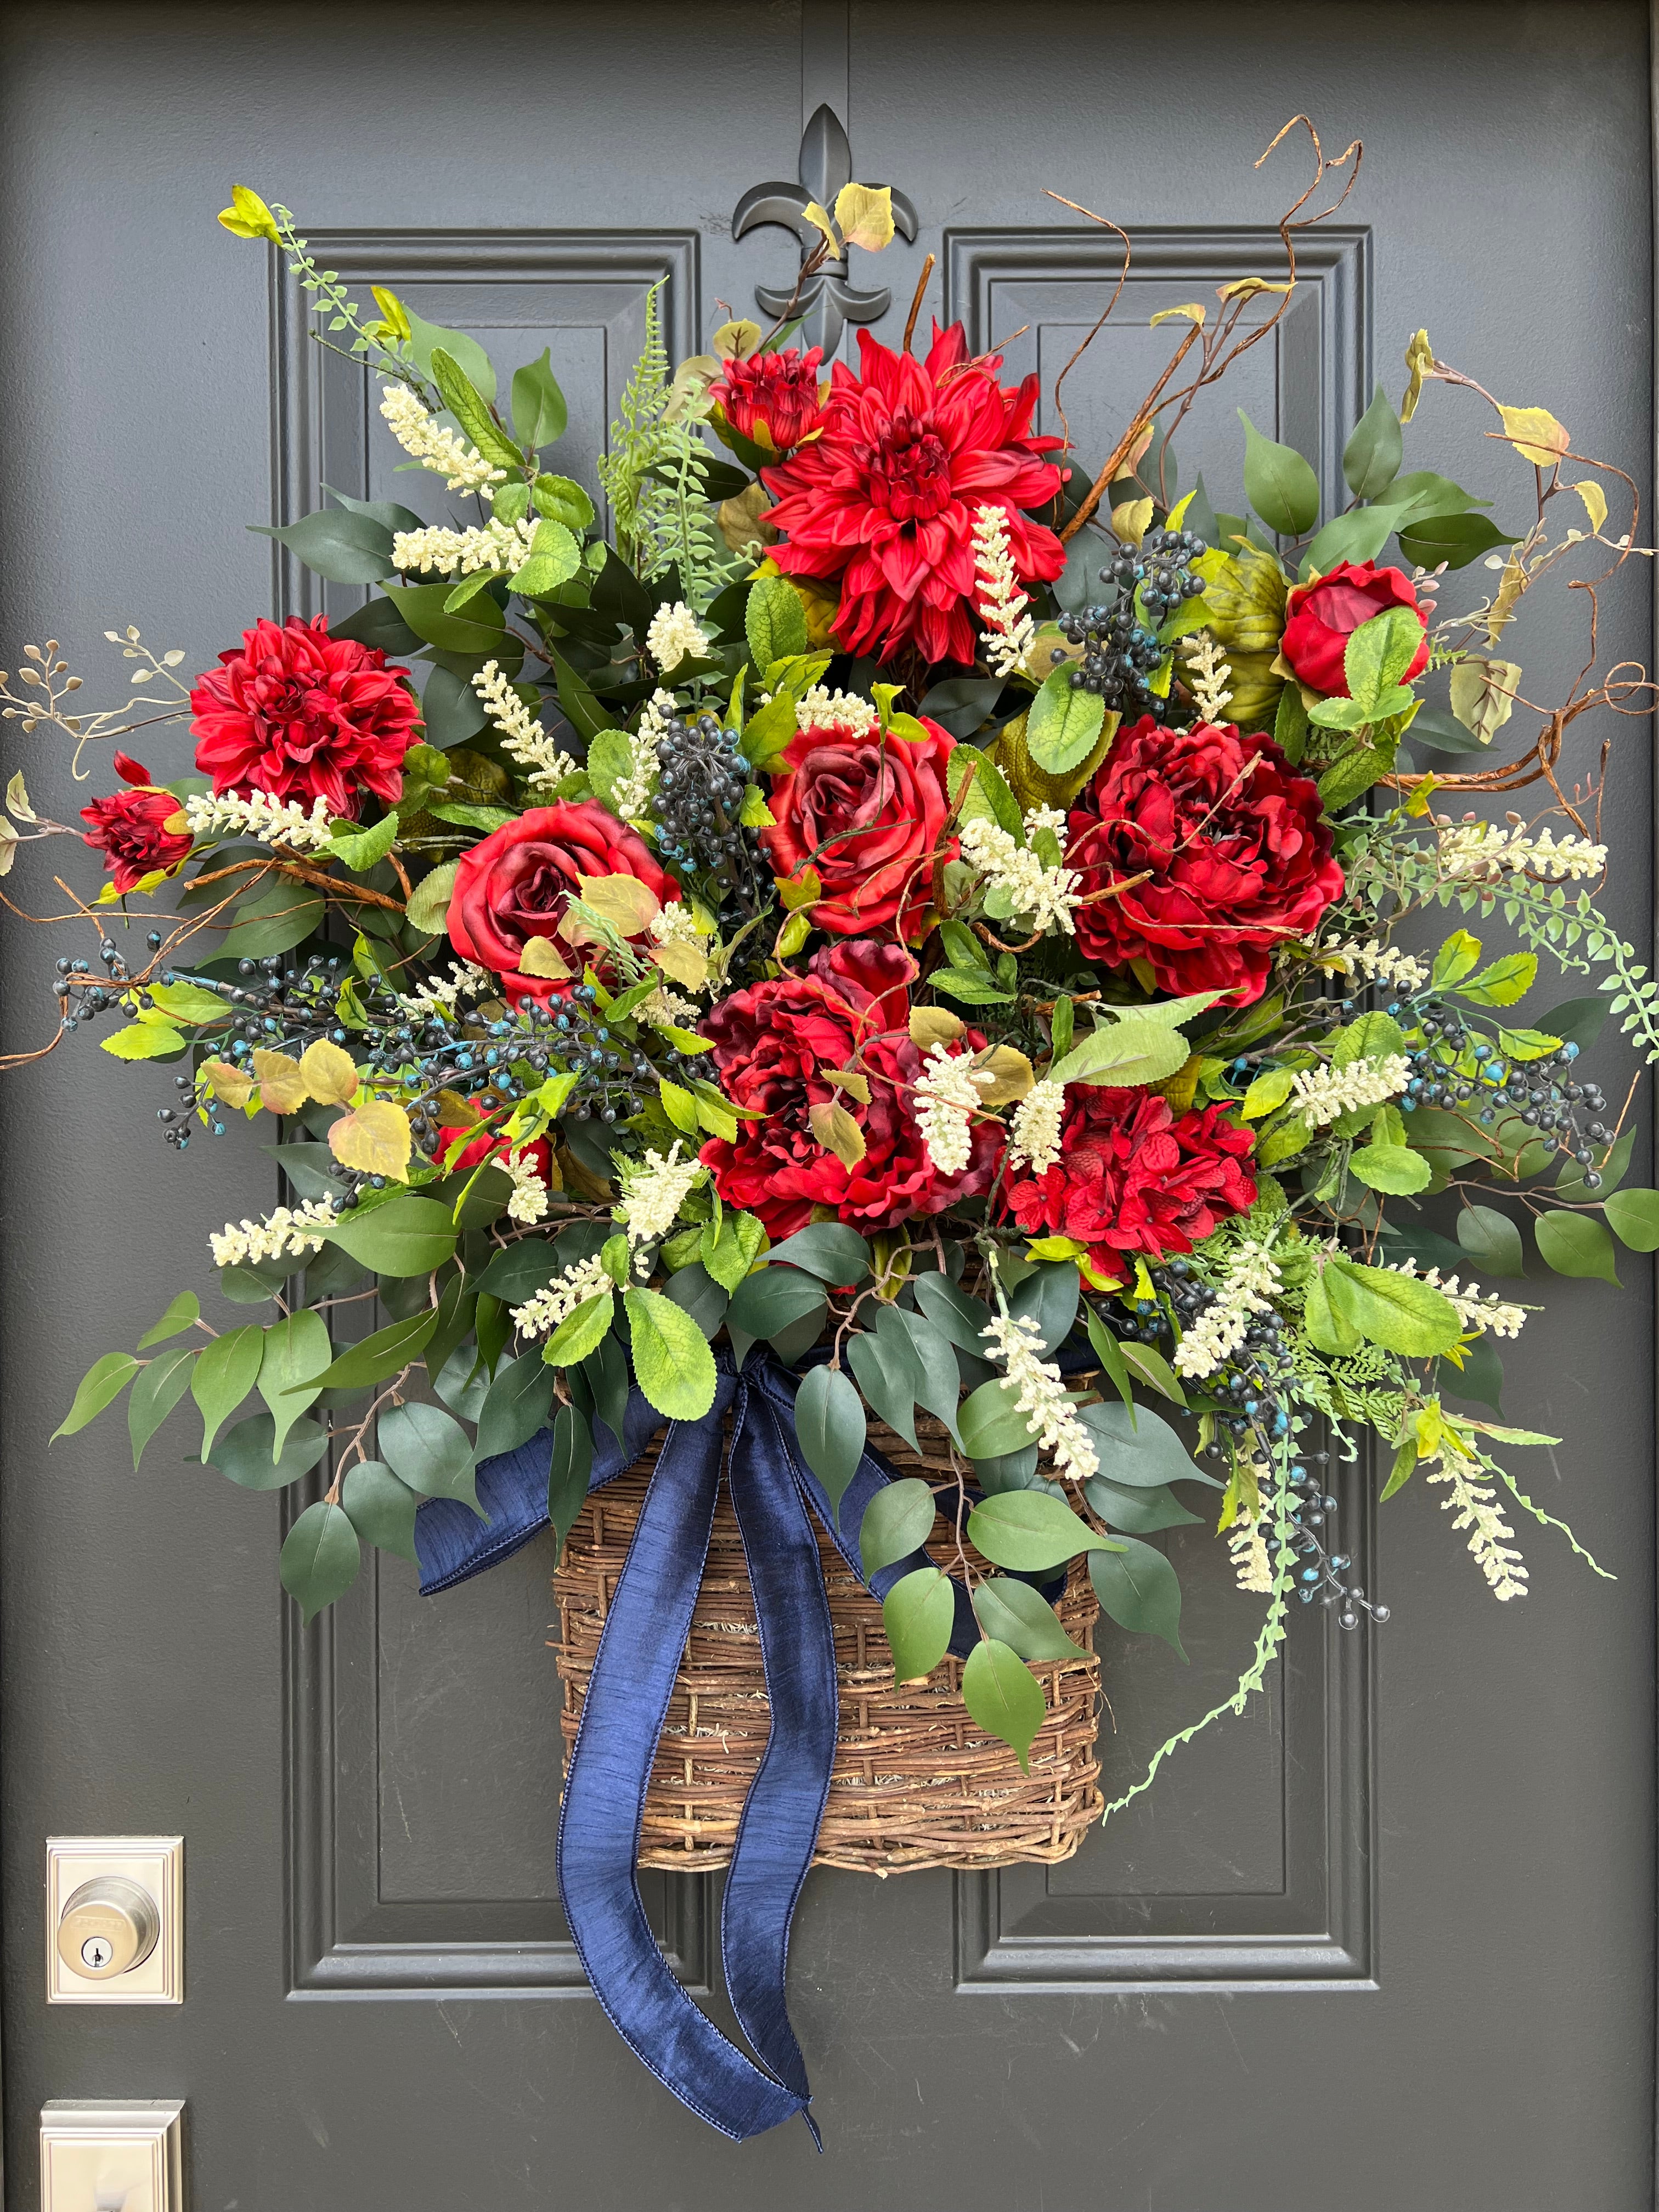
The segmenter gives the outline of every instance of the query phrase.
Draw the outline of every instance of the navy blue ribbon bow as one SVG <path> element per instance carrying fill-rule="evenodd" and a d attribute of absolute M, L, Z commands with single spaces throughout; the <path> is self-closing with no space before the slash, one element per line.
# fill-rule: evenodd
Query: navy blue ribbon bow
<path fill-rule="evenodd" d="M 838 1698 L 833 1637 L 811 1509 L 854 1571 L 878 1597 L 926 1559 L 920 1552 L 865 1578 L 857 1552 L 800 1451 L 794 1425 L 794 1380 L 768 1355 L 754 1355 L 742 1373 L 720 1346 L 714 1404 L 699 1420 L 672 1424 L 657 1462 L 600 1641 L 566 1780 L 558 1838 L 558 1876 L 564 1911 L 586 1974 L 609 2018 L 644 2063 L 689 2108 L 734 2140 L 744 2140 L 801 2112 L 817 2142 L 804 2059 L 787 2016 L 785 1984 L 788 1933 L 828 1796 L 836 1739 Z M 724 1892 L 720 1947 L 729 1996 L 757 2065 L 702 2014 L 671 1974 L 647 1921 L 635 1869 L 647 1790 L 705 1565 L 721 1468 L 723 1427 L 729 1411 L 732 1433 L 727 1475 L 752 1585 L 772 1720 L 767 1748 L 745 1802 Z M 435 1595 L 507 1557 L 546 1526 L 550 1434 L 547 1432 L 478 1468 L 477 1493 L 487 1522 L 456 1500 L 430 1500 L 416 1516 L 422 1592 Z M 619 1440 L 598 1425 L 591 1491 L 633 1466 L 663 1421 L 633 1388 Z M 842 1519 L 856 1530 L 868 1499 L 894 1475 L 866 1452 L 842 1502 Z M 977 1634 L 966 1592 L 958 1586 L 952 1650 L 965 1656 Z"/>

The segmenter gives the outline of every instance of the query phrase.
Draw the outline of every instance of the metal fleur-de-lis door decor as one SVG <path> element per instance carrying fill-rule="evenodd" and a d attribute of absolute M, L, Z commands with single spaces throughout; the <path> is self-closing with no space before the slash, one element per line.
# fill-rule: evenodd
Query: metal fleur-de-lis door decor
<path fill-rule="evenodd" d="M 840 118 L 826 103 L 817 108 L 804 131 L 800 144 L 798 183 L 770 182 L 756 185 L 744 194 L 734 210 L 731 229 L 734 240 L 764 224 L 793 229 L 801 241 L 803 261 L 824 242 L 823 234 L 802 212 L 811 202 L 830 210 L 842 189 L 854 180 L 850 145 Z M 758 286 L 755 296 L 759 307 L 775 319 L 789 311 L 800 316 L 804 346 L 820 346 L 826 362 L 836 354 L 846 324 L 871 325 L 885 313 L 891 301 L 889 289 L 860 290 L 851 284 L 846 252 L 826 258 L 802 286 L 786 289 Z M 895 231 L 910 243 L 917 236 L 918 219 L 913 205 L 900 191 L 892 191 L 891 205 Z"/>

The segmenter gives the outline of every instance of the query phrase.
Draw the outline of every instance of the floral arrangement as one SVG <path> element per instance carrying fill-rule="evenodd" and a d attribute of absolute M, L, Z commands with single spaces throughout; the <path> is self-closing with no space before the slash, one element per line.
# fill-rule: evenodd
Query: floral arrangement
<path fill-rule="evenodd" d="M 275 1136 L 290 1197 L 211 1238 L 222 1318 L 184 1290 L 135 1348 L 99 1358 L 58 1433 L 73 1434 L 125 1394 L 135 1458 L 187 1395 L 202 1419 L 201 1459 L 255 1490 L 332 1470 L 283 1542 L 280 1576 L 308 1618 L 352 1583 L 365 1545 L 412 1556 L 422 1500 L 475 1501 L 477 1468 L 541 1437 L 561 1539 L 583 1502 L 599 1430 L 620 1433 L 630 1390 L 682 1423 L 714 1404 L 717 1341 L 795 1370 L 799 1449 L 833 1506 L 861 1461 L 871 1415 L 911 1441 L 922 1418 L 948 1432 L 954 1482 L 891 1481 L 853 1530 L 867 1577 L 951 1527 L 980 1630 L 962 1685 L 975 1720 L 1024 1756 L 1044 1711 L 1033 1662 L 1070 1647 L 1043 1589 L 1080 1558 L 1112 1622 L 1180 1648 L 1181 1590 L 1155 1534 L 1210 1510 L 1263 1625 L 1230 1711 L 1258 1686 L 1297 1601 L 1382 1620 L 1331 1528 L 1327 1457 L 1380 1444 L 1381 1495 L 1435 1493 L 1496 1598 L 1526 1594 L 1517 1518 L 1555 1526 L 1510 1467 L 1545 1438 L 1498 1420 L 1502 1350 L 1532 1310 L 1524 1264 L 1616 1283 L 1615 1251 L 1659 1247 L 1659 1195 L 1628 1187 L 1631 1103 L 1590 1070 L 1606 1018 L 1659 1057 L 1655 983 L 1598 908 L 1600 773 L 1569 779 L 1563 741 L 1583 713 L 1649 711 L 1643 672 L 1594 666 L 1597 592 L 1637 552 L 1634 490 L 1540 406 L 1503 404 L 1413 336 L 1401 404 L 1378 389 L 1343 453 L 1347 503 L 1324 514 L 1314 469 L 1247 422 L 1234 511 L 1178 483 L 1172 438 L 1195 403 L 1285 312 L 1308 199 L 1349 149 L 1284 218 L 1285 266 L 1171 312 L 1172 359 L 1100 466 L 1034 428 L 1040 392 L 951 325 L 891 347 L 863 331 L 854 365 L 735 319 L 677 366 L 651 323 L 605 453 L 553 466 L 567 413 L 548 356 L 511 370 L 380 289 L 372 319 L 313 258 L 289 213 L 238 186 L 225 228 L 273 246 L 315 305 L 315 338 L 362 364 L 416 506 L 344 496 L 269 532 L 315 573 L 369 594 L 347 620 L 259 618 L 191 684 L 133 629 L 108 632 L 137 686 L 129 706 L 88 713 L 55 641 L 1 683 L 7 717 L 112 754 L 118 783 L 66 825 L 41 818 L 12 776 L 0 870 L 34 841 L 79 834 L 107 879 L 70 902 L 85 952 L 58 959 L 53 1050 L 89 1027 L 133 1073 L 175 1152 L 244 1122 Z M 1537 593 L 1580 593 L 1593 648 L 1565 702 L 1534 703 L 1513 652 Z M 883 1603 L 898 1679 L 927 1675 L 951 1636 L 952 1581 L 923 1554 Z M 1483 413 L 1494 477 L 1472 494 L 1435 469 L 1428 393 Z M 893 228 L 884 192 L 854 185 L 817 221 L 828 251 L 881 251 Z M 190 720 L 197 772 L 161 782 L 125 748 L 149 723 Z M 1527 787 L 1542 809 L 1492 818 L 1458 802 Z M 1540 960 L 1588 983 L 1533 1006 Z M 1514 718 L 1538 733 L 1498 766 Z"/>

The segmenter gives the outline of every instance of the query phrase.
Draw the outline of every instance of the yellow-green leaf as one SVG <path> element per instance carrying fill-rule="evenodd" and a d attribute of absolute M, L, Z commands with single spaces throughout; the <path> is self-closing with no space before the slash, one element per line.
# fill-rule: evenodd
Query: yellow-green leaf
<path fill-rule="evenodd" d="M 408 1117 L 402 1109 L 390 1101 L 372 1098 L 355 1112 L 345 1114 L 331 1125 L 327 1134 L 330 1149 L 343 1165 L 369 1174 L 378 1174 L 400 1182 L 408 1182 L 408 1165 L 412 1148 L 412 1133 Z"/>
<path fill-rule="evenodd" d="M 322 1103 L 349 1104 L 358 1087 L 358 1072 L 350 1054 L 337 1045 L 319 1039 L 307 1047 L 299 1063 L 301 1073 L 312 1097 Z"/>
<path fill-rule="evenodd" d="M 661 910 L 660 902 L 647 884 L 631 875 L 614 874 L 602 877 L 582 876 L 580 880 L 581 901 L 628 938 L 641 934 Z"/>
<path fill-rule="evenodd" d="M 835 217 L 847 243 L 873 252 L 880 251 L 890 244 L 895 234 L 890 188 L 850 182 L 837 193 Z"/>
<path fill-rule="evenodd" d="M 1500 404 L 1498 410 L 1504 424 L 1504 434 L 1523 459 L 1541 468 L 1553 467 L 1571 447 L 1570 434 L 1548 410 L 1539 407 L 1515 408 Z"/>
<path fill-rule="evenodd" d="M 252 1069 L 260 1088 L 261 1101 L 266 1109 L 282 1115 L 295 1114 L 306 1103 L 309 1093 L 298 1060 L 283 1053 L 257 1048 L 252 1054 Z"/>

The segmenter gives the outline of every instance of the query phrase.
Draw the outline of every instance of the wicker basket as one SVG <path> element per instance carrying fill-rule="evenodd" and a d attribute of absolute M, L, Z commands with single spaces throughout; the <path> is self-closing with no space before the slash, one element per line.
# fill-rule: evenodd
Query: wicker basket
<path fill-rule="evenodd" d="M 1036 1667 L 1048 1711 L 1024 1774 L 1009 1747 L 980 1731 L 960 1698 L 961 1662 L 948 1657 L 924 1683 L 896 1687 L 880 1609 L 818 1528 L 836 1653 L 842 1708 L 835 1769 L 814 1863 L 879 1874 L 921 1868 L 988 1868 L 1029 1861 L 1054 1863 L 1070 1857 L 1102 1808 L 1095 1747 L 1099 1662 L 1091 1649 L 1096 1606 L 1085 1577 L 1075 1565 L 1058 1610 L 1066 1629 L 1090 1656 Z M 647 1792 L 639 1856 L 641 1867 L 703 1870 L 729 1864 L 744 1798 L 765 1745 L 769 1717 L 755 1613 L 737 1521 L 723 1483 L 693 1623 Z M 635 1467 L 591 1496 L 574 1526 L 554 1581 L 561 1613 L 562 1733 L 573 1743 L 608 1607 L 626 1558 L 656 1454 L 654 1444 Z M 874 1423 L 871 1442 L 904 1472 L 949 1480 L 943 1430 L 924 1435 L 922 1455 Z M 953 1542 L 932 1547 L 941 1566 L 956 1565 Z"/>

